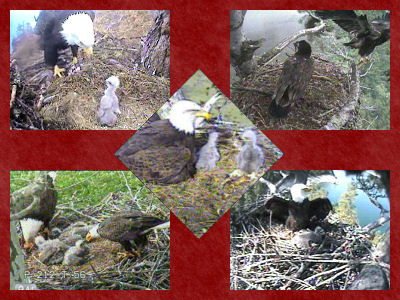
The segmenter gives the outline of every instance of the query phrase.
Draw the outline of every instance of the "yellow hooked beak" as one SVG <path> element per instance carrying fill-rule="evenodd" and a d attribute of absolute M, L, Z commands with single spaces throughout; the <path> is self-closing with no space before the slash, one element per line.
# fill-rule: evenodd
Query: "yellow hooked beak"
<path fill-rule="evenodd" d="M 202 110 L 195 114 L 196 117 L 202 117 L 208 121 L 211 119 L 211 114 L 209 112 L 205 111 Z"/>
<path fill-rule="evenodd" d="M 91 242 L 93 238 L 92 237 L 90 233 L 89 232 L 86 236 L 86 240 L 87 242 Z"/>
<path fill-rule="evenodd" d="M 85 57 L 90 58 L 93 54 L 93 48 L 91 47 L 87 48 L 83 48 L 83 50 Z"/>

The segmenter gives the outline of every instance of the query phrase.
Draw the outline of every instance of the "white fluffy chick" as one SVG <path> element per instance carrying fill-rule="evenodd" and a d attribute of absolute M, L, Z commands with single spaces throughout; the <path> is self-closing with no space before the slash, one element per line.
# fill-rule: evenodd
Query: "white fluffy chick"
<path fill-rule="evenodd" d="M 100 101 L 100 105 L 98 111 L 98 115 L 99 121 L 101 125 L 106 125 L 111 127 L 115 125 L 117 121 L 117 114 L 120 114 L 121 112 L 119 108 L 119 101 L 117 96 L 115 92 L 119 86 L 120 82 L 117 76 L 110 76 L 106 81 L 107 88 L 106 89 L 103 96 Z"/>

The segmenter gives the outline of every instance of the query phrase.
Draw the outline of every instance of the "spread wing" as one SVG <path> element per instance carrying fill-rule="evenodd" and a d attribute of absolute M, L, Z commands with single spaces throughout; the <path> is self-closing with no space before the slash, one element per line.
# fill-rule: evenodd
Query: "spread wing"
<path fill-rule="evenodd" d="M 318 16 L 323 19 L 330 19 L 334 22 L 340 27 L 344 30 L 356 36 L 367 33 L 371 29 L 367 19 L 366 15 L 357 16 L 353 10 L 318 10 L 314 12 Z"/>
<path fill-rule="evenodd" d="M 325 218 L 333 208 L 331 202 L 326 198 L 320 198 L 310 201 L 309 214 L 309 218 L 310 222 L 314 222 L 319 221 L 325 219 Z"/>

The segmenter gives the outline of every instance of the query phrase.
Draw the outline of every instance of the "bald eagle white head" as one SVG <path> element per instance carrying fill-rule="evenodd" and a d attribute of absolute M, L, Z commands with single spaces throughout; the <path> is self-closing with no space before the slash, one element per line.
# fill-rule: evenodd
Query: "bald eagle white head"
<path fill-rule="evenodd" d="M 95 41 L 94 34 L 93 22 L 91 18 L 88 14 L 84 13 L 78 13 L 69 16 L 62 24 L 62 29 L 61 33 L 68 45 L 76 45 L 83 48 L 86 55 L 90 56 L 93 52 L 93 46 Z"/>
<path fill-rule="evenodd" d="M 31 218 L 28 218 L 20 220 L 21 229 L 23 234 L 24 242 L 25 240 L 24 248 L 31 248 L 33 247 L 35 238 L 38 233 L 42 227 L 44 223 L 45 222 L 35 219 Z"/>
<path fill-rule="evenodd" d="M 290 191 L 292 198 L 293 201 L 298 203 L 302 203 L 304 200 L 304 199 L 308 197 L 308 193 L 311 189 L 307 186 L 304 184 L 294 184 L 290 189 Z"/>
<path fill-rule="evenodd" d="M 211 120 L 211 114 L 203 109 L 200 105 L 192 101 L 185 100 L 181 100 L 173 104 L 169 113 L 168 118 L 173 127 L 179 131 L 183 132 L 187 134 L 194 134 L 196 128 L 196 124 L 200 124 L 204 120 Z"/>
<path fill-rule="evenodd" d="M 86 236 L 86 240 L 90 242 L 91 241 L 94 239 L 96 239 L 100 237 L 99 232 L 98 234 L 98 230 L 100 223 L 96 225 L 88 232 L 88 234 Z"/>

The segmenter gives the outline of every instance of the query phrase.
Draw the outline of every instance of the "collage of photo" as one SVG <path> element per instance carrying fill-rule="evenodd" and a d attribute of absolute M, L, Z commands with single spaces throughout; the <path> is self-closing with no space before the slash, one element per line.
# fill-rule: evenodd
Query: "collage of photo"
<path fill-rule="evenodd" d="M 202 70 L 198 68 L 177 90 L 170 89 L 170 19 L 176 16 L 167 10 L 10 10 L 10 131 L 31 130 L 108 133 L 124 130 L 134 131 L 124 143 L 115 145 L 114 155 L 104 160 L 116 160 L 120 169 L 12 168 L 9 175 L 10 197 L 10 290 L 169 290 L 173 287 L 170 277 L 173 262 L 181 253 L 170 253 L 171 220 L 176 217 L 200 243 L 213 234 L 209 231 L 223 216 L 230 215 L 230 290 L 390 290 L 390 169 L 369 170 L 371 163 L 358 170 L 336 169 L 278 169 L 274 164 L 287 155 L 267 136 L 270 131 L 295 130 L 299 136 L 303 130 L 326 130 L 354 132 L 362 130 L 390 130 L 390 10 L 230 10 L 230 95 L 229 99 Z"/>

